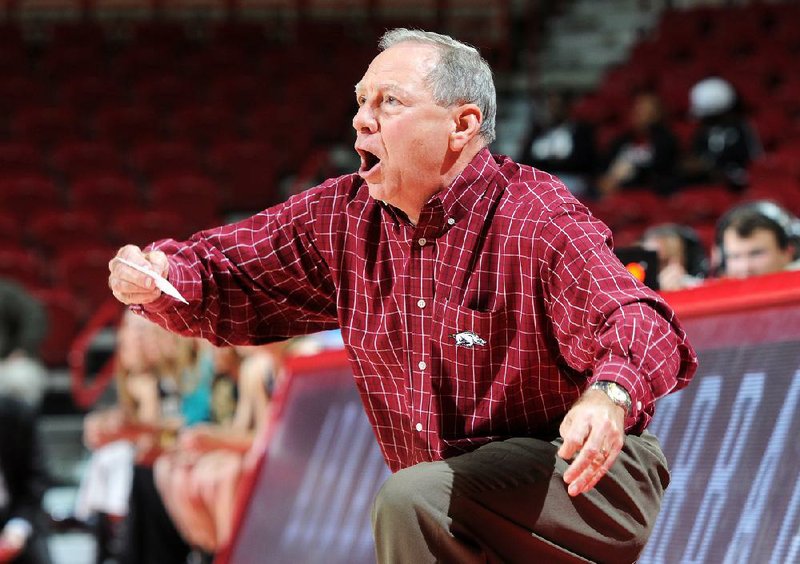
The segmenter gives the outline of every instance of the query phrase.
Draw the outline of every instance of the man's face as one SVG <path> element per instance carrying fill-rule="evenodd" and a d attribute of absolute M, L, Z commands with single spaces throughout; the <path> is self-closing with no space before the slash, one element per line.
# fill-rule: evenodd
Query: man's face
<path fill-rule="evenodd" d="M 723 235 L 723 246 L 725 258 L 725 275 L 734 278 L 744 278 L 782 271 L 791 262 L 793 249 L 789 247 L 781 249 L 774 233 L 768 229 L 760 228 L 754 230 L 749 237 L 740 237 L 734 229 L 727 229 Z"/>
<path fill-rule="evenodd" d="M 443 170 L 448 159 L 449 138 L 455 127 L 453 110 L 437 105 L 424 79 L 439 59 L 435 46 L 405 41 L 385 50 L 374 59 L 355 90 L 359 109 L 352 122 L 357 134 L 355 147 L 361 158 L 359 174 L 367 183 L 372 197 L 389 203 L 405 211 L 411 217 L 418 212 L 430 196 L 443 188 Z"/>

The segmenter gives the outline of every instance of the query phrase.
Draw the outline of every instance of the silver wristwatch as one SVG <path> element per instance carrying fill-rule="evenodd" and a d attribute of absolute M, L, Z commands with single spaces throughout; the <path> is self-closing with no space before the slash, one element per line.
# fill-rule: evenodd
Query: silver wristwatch
<path fill-rule="evenodd" d="M 590 385 L 588 389 L 599 390 L 605 393 L 614 404 L 622 407 L 626 415 L 630 414 L 632 405 L 632 401 L 628 392 L 625 388 L 614 382 L 610 381 L 598 381 Z"/>

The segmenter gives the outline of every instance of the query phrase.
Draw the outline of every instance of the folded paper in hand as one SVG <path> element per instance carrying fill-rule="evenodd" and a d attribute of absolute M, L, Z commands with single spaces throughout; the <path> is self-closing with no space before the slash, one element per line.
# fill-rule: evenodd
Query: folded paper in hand
<path fill-rule="evenodd" d="M 169 281 L 151 269 L 134 263 L 126 259 L 119 257 L 115 257 L 116 260 L 140 272 L 153 278 L 158 289 L 173 298 L 185 304 L 189 303 Z"/>

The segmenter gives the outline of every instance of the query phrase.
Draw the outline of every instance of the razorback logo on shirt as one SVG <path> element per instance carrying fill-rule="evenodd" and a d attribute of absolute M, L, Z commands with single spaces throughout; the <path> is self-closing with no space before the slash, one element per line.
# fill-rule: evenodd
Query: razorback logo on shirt
<path fill-rule="evenodd" d="M 464 331 L 451 335 L 451 336 L 455 341 L 456 346 L 460 346 L 468 348 L 472 348 L 476 346 L 482 346 L 486 344 L 485 340 L 475 333 L 471 331 Z"/>

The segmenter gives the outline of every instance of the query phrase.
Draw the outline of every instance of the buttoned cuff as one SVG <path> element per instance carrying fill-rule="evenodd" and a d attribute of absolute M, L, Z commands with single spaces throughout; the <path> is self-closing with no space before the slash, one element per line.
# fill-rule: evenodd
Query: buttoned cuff
<path fill-rule="evenodd" d="M 603 362 L 596 367 L 589 384 L 600 381 L 611 381 L 621 386 L 629 393 L 631 400 L 631 411 L 625 419 L 625 426 L 626 430 L 630 429 L 635 426 L 640 419 L 644 411 L 653 401 L 653 397 L 638 370 L 623 359 L 613 358 Z"/>

